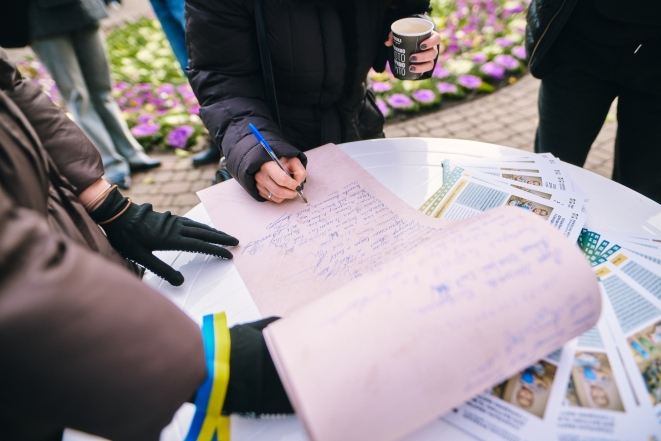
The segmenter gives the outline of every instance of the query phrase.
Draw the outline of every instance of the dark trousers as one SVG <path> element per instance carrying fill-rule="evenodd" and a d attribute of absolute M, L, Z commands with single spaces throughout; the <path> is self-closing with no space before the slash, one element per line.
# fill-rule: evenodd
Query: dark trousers
<path fill-rule="evenodd" d="M 583 167 L 589 151 L 603 124 L 613 100 L 618 97 L 617 116 L 618 126 L 616 140 L 613 179 L 618 182 L 656 201 L 661 203 L 661 39 L 650 40 L 629 45 L 609 46 L 594 43 L 581 36 L 563 31 L 550 51 L 554 61 L 560 68 L 542 80 L 539 96 L 539 111 L 540 119 L 535 142 L 536 153 L 550 152 L 564 161 Z"/>

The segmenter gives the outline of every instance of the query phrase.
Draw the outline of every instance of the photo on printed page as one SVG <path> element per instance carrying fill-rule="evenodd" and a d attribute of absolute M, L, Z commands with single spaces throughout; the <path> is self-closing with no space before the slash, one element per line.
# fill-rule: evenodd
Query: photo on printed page
<path fill-rule="evenodd" d="M 541 217 L 546 220 L 547 220 L 554 209 L 552 207 L 535 202 L 530 201 L 521 197 L 512 195 L 507 201 L 506 205 L 518 207 L 529 211 Z"/>
<path fill-rule="evenodd" d="M 540 172 L 540 170 L 529 169 L 525 168 L 501 168 L 501 170 L 516 172 L 532 173 L 539 174 Z"/>
<path fill-rule="evenodd" d="M 536 186 L 543 186 L 542 177 L 538 176 L 525 175 L 511 174 L 502 174 L 503 178 Z"/>
<path fill-rule="evenodd" d="M 606 353 L 591 351 L 578 351 L 575 356 L 564 403 L 566 406 L 619 411 L 624 412 L 624 408 L 611 368 L 608 358 Z"/>
<path fill-rule="evenodd" d="M 526 192 L 542 198 L 550 200 L 552 197 L 552 195 L 548 193 L 544 192 L 537 191 L 521 186 L 512 184 L 512 188 L 513 187 Z"/>
<path fill-rule="evenodd" d="M 642 376 L 651 400 L 654 405 L 661 403 L 661 321 L 657 321 L 653 325 L 649 326 L 627 338 L 628 343 L 634 359 Z"/>
<path fill-rule="evenodd" d="M 491 394 L 507 402 L 540 418 L 543 418 L 545 412 L 554 378 L 556 373 L 557 366 L 545 360 L 541 360 L 518 374 L 510 378 L 492 389 Z"/>

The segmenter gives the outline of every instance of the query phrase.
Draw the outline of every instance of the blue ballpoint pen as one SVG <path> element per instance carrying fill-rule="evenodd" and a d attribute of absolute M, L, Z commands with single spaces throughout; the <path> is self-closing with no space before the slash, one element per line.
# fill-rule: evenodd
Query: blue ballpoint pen
<path fill-rule="evenodd" d="M 259 143 L 260 143 L 269 155 L 280 167 L 287 175 L 293 178 L 293 176 L 284 166 L 279 160 L 268 143 L 261 134 L 255 126 L 251 123 L 249 123 L 249 127 Z M 308 202 L 307 198 L 303 195 L 303 187 L 299 185 L 296 187 L 296 191 L 306 204 Z"/>

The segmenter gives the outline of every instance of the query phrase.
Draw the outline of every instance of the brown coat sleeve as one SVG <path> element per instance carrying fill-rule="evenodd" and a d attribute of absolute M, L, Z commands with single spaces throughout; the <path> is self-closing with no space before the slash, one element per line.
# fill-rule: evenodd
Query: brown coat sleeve
<path fill-rule="evenodd" d="M 177 408 L 192 396 L 207 375 L 201 333 L 198 326 L 174 305 L 121 268 L 65 238 L 50 232 L 45 219 L 34 211 L 14 206 L 7 194 L 0 187 L 0 392 L 0 420 L 12 416 L 13 421 L 74 428 L 115 440 L 157 440 L 162 427 L 168 424 Z M 2 427 L 2 439 L 26 439 L 7 434 Z"/>
<path fill-rule="evenodd" d="M 13 90 L 4 91 L 21 110 L 31 124 L 44 147 L 56 165 L 60 173 L 73 185 L 76 196 L 104 174 L 103 164 L 99 153 L 91 142 L 74 122 L 70 120 L 62 110 L 54 104 L 40 88 L 31 81 L 23 78 L 13 64 L 9 62 L 5 51 L 0 48 L 0 69 L 5 77 L 12 75 Z"/>

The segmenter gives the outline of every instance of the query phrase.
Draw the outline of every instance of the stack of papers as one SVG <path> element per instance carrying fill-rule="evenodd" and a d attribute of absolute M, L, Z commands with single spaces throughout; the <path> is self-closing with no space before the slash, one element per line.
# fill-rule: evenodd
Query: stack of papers
<path fill-rule="evenodd" d="M 599 440 L 658 439 L 661 429 L 661 239 L 657 236 L 582 229 L 577 243 L 592 266 L 602 291 L 602 316 L 596 326 L 555 352 L 446 415 L 444 419 L 480 437 L 500 435 L 505 439 L 526 439 Z"/>
<path fill-rule="evenodd" d="M 581 211 L 586 198 L 585 194 L 575 185 L 561 162 L 550 153 L 477 159 L 453 162 L 446 160 L 443 164 L 444 177 L 443 184 L 419 209 L 422 213 L 436 218 L 448 220 L 461 220 L 495 207 L 509 205 L 531 211 L 546 220 L 572 241 L 576 241 L 586 220 L 587 215 Z"/>

